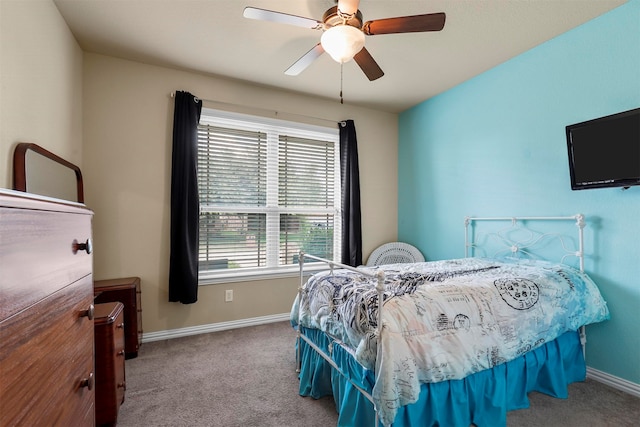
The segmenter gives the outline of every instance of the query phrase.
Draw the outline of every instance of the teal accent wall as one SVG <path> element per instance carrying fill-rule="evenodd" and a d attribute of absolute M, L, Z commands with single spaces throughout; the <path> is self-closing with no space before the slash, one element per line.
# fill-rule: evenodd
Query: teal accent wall
<path fill-rule="evenodd" d="M 585 233 L 587 259 L 585 269 L 598 284 L 610 308 L 611 320 L 588 327 L 587 364 L 591 367 L 640 385 L 640 185 L 625 191 L 618 189 L 599 189 L 572 191 L 570 187 L 565 132 L 566 125 L 640 107 L 640 0 L 630 2 L 522 54 L 452 89 L 401 113 L 399 120 L 399 139 L 398 238 L 418 246 L 429 260 L 464 257 L 464 216 L 570 215 L 581 212 L 588 218 Z"/>

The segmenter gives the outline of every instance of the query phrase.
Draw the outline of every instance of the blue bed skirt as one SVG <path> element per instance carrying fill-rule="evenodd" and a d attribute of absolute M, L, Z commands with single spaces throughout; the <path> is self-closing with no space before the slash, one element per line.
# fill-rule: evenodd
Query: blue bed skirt
<path fill-rule="evenodd" d="M 529 404 L 527 394 L 533 390 L 560 398 L 567 398 L 567 384 L 586 379 L 586 369 L 578 331 L 566 333 L 558 338 L 516 359 L 462 379 L 422 385 L 419 400 L 415 403 L 400 408 L 392 425 L 394 427 L 423 426 L 469 426 L 473 423 L 477 426 L 506 426 L 506 411 L 527 408 Z M 374 426 L 375 416 L 373 405 L 352 383 L 356 384 L 370 394 L 374 384 L 374 375 L 372 371 L 363 369 L 345 349 L 335 343 L 332 347 L 332 359 L 338 368 L 334 367 L 320 356 L 305 340 L 300 340 L 301 373 L 299 395 L 317 398 L 333 395 L 339 415 L 338 427 Z M 313 329 L 301 328 L 301 332 L 327 354 L 330 340 L 323 332 Z M 352 381 L 345 379 L 346 374 Z"/>

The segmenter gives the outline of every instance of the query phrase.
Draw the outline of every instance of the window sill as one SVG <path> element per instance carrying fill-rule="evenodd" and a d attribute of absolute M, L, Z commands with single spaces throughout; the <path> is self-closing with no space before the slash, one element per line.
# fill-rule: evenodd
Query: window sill
<path fill-rule="evenodd" d="M 214 273 L 199 273 L 198 285 L 203 286 L 237 282 L 257 281 L 275 279 L 299 277 L 300 273 L 298 265 L 294 267 L 255 272 L 249 272 L 240 274 L 236 272 Z M 314 273 L 329 269 L 326 265 L 311 266 L 306 263 L 303 277 L 307 278 Z"/>

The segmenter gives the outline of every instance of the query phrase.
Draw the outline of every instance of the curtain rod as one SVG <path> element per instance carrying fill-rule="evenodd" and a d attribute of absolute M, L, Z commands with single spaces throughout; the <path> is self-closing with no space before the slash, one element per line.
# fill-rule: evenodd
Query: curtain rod
<path fill-rule="evenodd" d="M 322 121 L 329 122 L 335 124 L 337 123 L 344 127 L 346 125 L 346 121 L 332 120 L 324 118 L 305 115 L 294 113 L 284 112 L 280 112 L 275 110 L 271 110 L 258 107 L 248 107 L 244 105 L 237 104 L 213 100 L 208 99 L 200 98 L 194 95 L 195 99 L 210 103 L 217 104 L 223 106 L 233 107 L 248 108 L 266 113 L 270 113 L 275 115 L 276 117 L 280 114 L 284 114 L 290 116 Z M 171 99 L 175 97 L 175 92 L 171 92 L 170 95 Z"/>

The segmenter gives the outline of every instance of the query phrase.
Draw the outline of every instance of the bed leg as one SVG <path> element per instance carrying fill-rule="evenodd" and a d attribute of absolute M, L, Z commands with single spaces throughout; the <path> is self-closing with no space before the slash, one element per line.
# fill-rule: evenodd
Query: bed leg
<path fill-rule="evenodd" d="M 296 373 L 300 374 L 301 370 L 301 366 L 300 349 L 301 344 L 300 329 L 300 325 L 298 325 L 297 334 L 296 358 Z"/>
<path fill-rule="evenodd" d="M 304 258 L 305 254 L 304 251 L 299 251 L 299 256 L 298 260 L 299 266 L 298 298 L 299 309 L 298 312 L 297 338 L 296 355 L 296 373 L 300 374 L 301 370 L 301 355 L 300 357 L 301 349 L 301 327 L 300 323 L 301 315 L 300 317 L 301 309 L 300 309 L 302 302 L 302 290 L 304 283 Z"/>
<path fill-rule="evenodd" d="M 584 357 L 586 363 L 586 340 L 587 342 L 586 335 L 586 327 L 582 325 L 579 329 L 580 340 L 582 348 L 583 356 Z"/>

